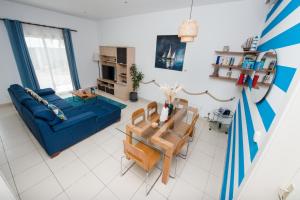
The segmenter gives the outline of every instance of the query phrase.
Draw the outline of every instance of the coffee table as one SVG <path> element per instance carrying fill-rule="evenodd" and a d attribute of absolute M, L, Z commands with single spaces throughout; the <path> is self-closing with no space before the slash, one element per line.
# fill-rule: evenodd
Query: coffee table
<path fill-rule="evenodd" d="M 74 101 L 74 97 L 77 97 L 81 99 L 85 102 L 88 100 L 95 98 L 97 98 L 98 95 L 96 94 L 91 93 L 90 91 L 82 90 L 77 90 L 72 92 L 73 99 Z"/>

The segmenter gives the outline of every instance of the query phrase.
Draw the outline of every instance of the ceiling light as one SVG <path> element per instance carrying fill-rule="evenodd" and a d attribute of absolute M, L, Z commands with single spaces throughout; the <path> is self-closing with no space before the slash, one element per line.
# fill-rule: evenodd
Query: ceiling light
<path fill-rule="evenodd" d="M 196 21 L 191 19 L 192 16 L 193 0 L 192 0 L 191 5 L 190 14 L 189 19 L 184 21 L 179 28 L 178 38 L 179 37 L 181 38 L 181 42 L 193 42 L 195 37 L 197 37 L 198 33 L 198 25 Z"/>

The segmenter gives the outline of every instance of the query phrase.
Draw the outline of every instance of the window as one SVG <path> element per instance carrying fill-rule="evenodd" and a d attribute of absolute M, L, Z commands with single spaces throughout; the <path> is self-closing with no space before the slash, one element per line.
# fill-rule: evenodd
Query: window
<path fill-rule="evenodd" d="M 70 73 L 62 30 L 31 25 L 24 24 L 23 27 L 25 39 L 29 52 L 34 68 L 39 84 L 41 88 L 45 88 L 49 87 L 54 89 L 58 93 L 62 93 L 67 92 L 73 90 L 73 87 Z"/>

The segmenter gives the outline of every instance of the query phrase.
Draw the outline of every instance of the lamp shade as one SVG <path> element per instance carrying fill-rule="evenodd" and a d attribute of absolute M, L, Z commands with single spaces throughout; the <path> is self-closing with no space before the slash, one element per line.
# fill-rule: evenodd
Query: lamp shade
<path fill-rule="evenodd" d="M 93 61 L 97 62 L 100 61 L 100 56 L 98 52 L 95 52 L 93 55 Z"/>
<path fill-rule="evenodd" d="M 178 38 L 179 37 L 181 38 L 181 42 L 190 42 L 194 41 L 194 38 L 197 37 L 198 33 L 198 25 L 196 21 L 197 20 L 193 20 L 189 19 L 184 21 L 179 28 Z"/>

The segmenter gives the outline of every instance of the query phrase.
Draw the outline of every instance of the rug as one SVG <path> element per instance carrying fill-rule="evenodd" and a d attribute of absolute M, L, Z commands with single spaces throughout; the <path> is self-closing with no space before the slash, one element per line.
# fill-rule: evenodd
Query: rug
<path fill-rule="evenodd" d="M 89 99 L 84 101 L 84 100 L 78 97 L 67 97 L 69 98 L 65 98 L 64 100 L 73 106 L 81 106 L 87 103 L 92 103 L 96 101 L 96 99 L 95 98 Z M 97 96 L 97 100 L 98 99 L 105 101 L 118 107 L 121 109 L 123 109 L 127 107 L 127 105 L 121 103 L 113 100 L 109 98 L 102 96 Z"/>

